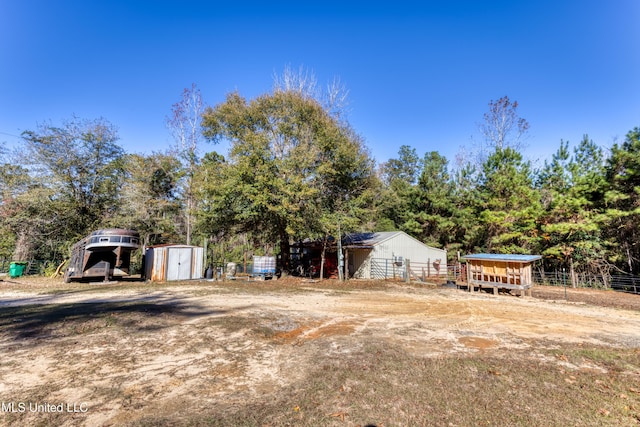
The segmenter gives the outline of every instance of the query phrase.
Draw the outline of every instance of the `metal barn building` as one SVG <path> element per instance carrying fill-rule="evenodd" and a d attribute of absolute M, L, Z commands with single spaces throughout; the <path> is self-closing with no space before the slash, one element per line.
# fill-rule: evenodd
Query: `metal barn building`
<path fill-rule="evenodd" d="M 196 279 L 202 279 L 203 275 L 204 251 L 202 247 L 185 245 L 162 245 L 149 247 L 145 250 L 145 279 L 153 281 L 172 281 Z"/>
<path fill-rule="evenodd" d="M 407 265 L 410 275 L 415 278 L 436 277 L 445 277 L 447 269 L 447 251 L 429 246 L 401 231 L 393 232 L 381 232 L 357 233 L 346 235 L 343 239 L 343 247 L 345 259 L 345 265 L 350 277 L 368 279 L 381 279 L 395 277 L 406 278 Z"/>

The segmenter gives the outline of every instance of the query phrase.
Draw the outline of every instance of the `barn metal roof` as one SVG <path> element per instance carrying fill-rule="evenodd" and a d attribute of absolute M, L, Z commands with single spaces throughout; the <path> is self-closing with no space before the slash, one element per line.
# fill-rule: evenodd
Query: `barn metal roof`
<path fill-rule="evenodd" d="M 489 260 L 496 261 L 515 262 L 528 263 L 533 262 L 542 258 L 540 255 L 533 255 L 511 254 L 495 254 L 480 253 L 476 254 L 465 255 L 461 258 L 464 260 Z"/>
<path fill-rule="evenodd" d="M 399 231 L 393 231 L 391 232 L 375 232 L 353 233 L 345 235 L 343 239 L 343 245 L 355 246 L 363 248 L 372 247 L 398 234 L 403 233 Z"/>

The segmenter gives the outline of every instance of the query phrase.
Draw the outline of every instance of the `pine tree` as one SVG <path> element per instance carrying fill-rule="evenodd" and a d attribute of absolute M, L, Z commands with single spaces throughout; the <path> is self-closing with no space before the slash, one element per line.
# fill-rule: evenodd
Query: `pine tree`
<path fill-rule="evenodd" d="M 480 191 L 481 206 L 480 219 L 485 228 L 486 251 L 505 253 L 530 253 L 537 248 L 538 236 L 536 222 L 541 209 L 539 193 L 532 188 L 532 180 L 529 162 L 525 162 L 520 154 L 511 148 L 497 149 L 483 165 L 483 173 Z"/>
<path fill-rule="evenodd" d="M 547 265 L 556 268 L 568 268 L 572 282 L 576 283 L 575 273 L 581 271 L 602 272 L 606 246 L 600 231 L 598 207 L 604 187 L 603 162 L 602 151 L 585 135 L 579 146 L 574 149 L 571 157 L 568 147 L 568 142 L 562 141 L 558 151 L 553 155 L 551 163 L 545 162 L 545 166 L 539 175 L 539 186 L 544 204 L 544 214 L 540 217 L 541 241 L 541 249 Z"/>
<path fill-rule="evenodd" d="M 606 176 L 609 187 L 604 196 L 604 201 L 606 208 L 604 212 L 604 220 L 606 224 L 606 234 L 609 241 L 617 246 L 616 254 L 612 254 L 611 260 L 620 265 L 624 265 L 629 273 L 637 273 L 640 268 L 640 232 L 637 227 L 640 222 L 640 128 L 636 127 L 626 135 L 626 139 L 621 146 L 615 143 L 611 150 L 611 156 L 608 160 L 606 167 Z"/>
<path fill-rule="evenodd" d="M 398 158 L 393 158 L 382 164 L 380 170 L 382 182 L 378 206 L 377 231 L 393 231 L 401 229 L 417 238 L 421 233 L 419 225 L 413 221 L 415 207 L 412 203 L 417 196 L 416 183 L 420 174 L 422 162 L 415 149 L 407 145 L 402 145 L 398 152 Z"/>
<path fill-rule="evenodd" d="M 485 249 L 485 228 L 480 221 L 480 213 L 482 210 L 482 203 L 480 195 L 480 174 L 475 166 L 471 163 L 467 163 L 455 172 L 452 185 L 452 197 L 453 203 L 452 220 L 456 224 L 452 232 L 451 243 L 448 248 L 451 250 L 459 250 L 465 253 L 474 253 Z"/>
<path fill-rule="evenodd" d="M 414 198 L 411 203 L 413 212 L 412 217 L 404 226 L 416 234 L 418 238 L 428 244 L 438 247 L 447 247 L 450 242 L 455 225 L 452 219 L 453 206 L 452 195 L 452 185 L 448 171 L 448 160 L 437 152 L 433 151 L 426 154 L 422 163 L 423 168 L 419 177 Z"/>

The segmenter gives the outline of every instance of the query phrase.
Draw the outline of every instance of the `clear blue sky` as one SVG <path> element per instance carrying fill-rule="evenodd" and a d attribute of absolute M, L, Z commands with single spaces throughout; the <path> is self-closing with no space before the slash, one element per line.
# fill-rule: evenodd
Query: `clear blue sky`
<path fill-rule="evenodd" d="M 312 70 L 321 85 L 336 77 L 350 90 L 349 120 L 379 162 L 395 156 L 401 144 L 414 146 L 420 154 L 436 150 L 453 162 L 458 150 L 480 138 L 478 128 L 489 102 L 506 95 L 520 103 L 519 114 L 531 123 L 526 156 L 532 160 L 549 158 L 563 139 L 576 144 L 585 133 L 606 149 L 640 123 L 640 0 L 439 1 L 374 3 L 361 1 L 286 2 L 140 1 L 0 0 L 0 138 L 9 148 L 21 144 L 15 136 L 44 122 L 58 123 L 75 115 L 82 118 L 104 117 L 119 129 L 120 142 L 127 152 L 149 153 L 167 148 L 172 141 L 164 123 L 173 103 L 179 100 L 183 89 L 195 82 L 209 106 L 222 102 L 228 92 L 236 90 L 249 99 L 272 90 L 274 76 L 287 66 Z M 204 149 L 225 152 L 224 148 L 206 144 Z"/>

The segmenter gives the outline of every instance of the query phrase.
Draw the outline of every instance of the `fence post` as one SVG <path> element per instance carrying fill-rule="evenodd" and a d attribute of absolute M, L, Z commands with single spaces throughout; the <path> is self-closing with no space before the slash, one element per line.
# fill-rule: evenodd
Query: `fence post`
<path fill-rule="evenodd" d="M 410 261 L 411 260 L 407 259 L 405 261 L 405 267 L 406 283 L 409 283 L 410 281 L 410 276 L 411 272 L 410 265 Z"/>

